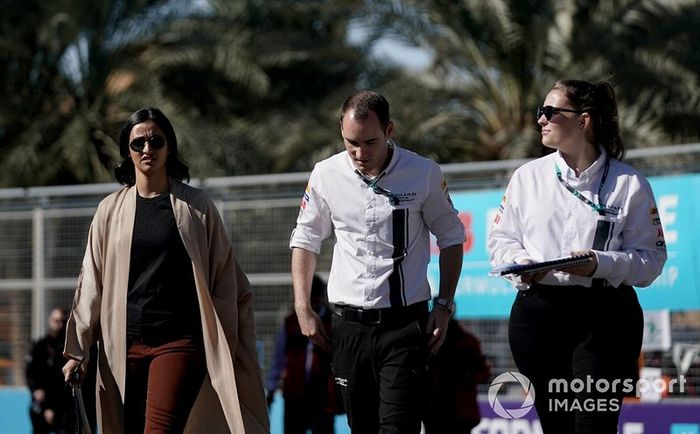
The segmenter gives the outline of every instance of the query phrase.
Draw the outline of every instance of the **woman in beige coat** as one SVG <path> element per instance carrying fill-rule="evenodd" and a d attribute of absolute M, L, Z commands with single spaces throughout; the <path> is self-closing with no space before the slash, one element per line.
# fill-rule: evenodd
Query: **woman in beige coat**
<path fill-rule="evenodd" d="M 127 186 L 105 198 L 99 205 L 88 234 L 88 243 L 68 324 L 64 356 L 69 359 L 63 370 L 67 381 L 84 368 L 92 345 L 97 341 L 99 349 L 97 389 L 99 429 L 103 434 L 166 433 L 269 433 L 269 421 L 256 349 L 252 303 L 253 296 L 247 279 L 237 262 L 217 209 L 205 192 L 181 183 L 189 178 L 188 169 L 178 152 L 176 137 L 171 123 L 157 108 L 137 110 L 126 122 L 120 135 L 120 152 L 124 159 L 115 171 L 118 180 Z"/>

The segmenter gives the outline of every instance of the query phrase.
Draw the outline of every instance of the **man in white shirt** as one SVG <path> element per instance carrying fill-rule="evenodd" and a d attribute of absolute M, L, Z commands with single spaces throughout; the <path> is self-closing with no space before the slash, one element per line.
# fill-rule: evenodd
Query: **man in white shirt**
<path fill-rule="evenodd" d="M 444 340 L 463 257 L 464 229 L 450 200 L 445 179 L 437 163 L 400 148 L 390 139 L 393 131 L 388 102 L 383 96 L 370 91 L 361 91 L 349 97 L 341 107 L 340 128 L 346 150 L 318 163 L 313 170 L 303 198 L 297 224 L 290 239 L 295 306 L 302 332 L 318 345 L 333 351 L 333 366 L 336 384 L 341 393 L 351 429 L 357 433 L 420 433 L 421 400 L 427 355 L 437 351 Z M 333 313 L 332 343 L 326 334 L 319 318 L 310 306 L 309 293 L 321 242 L 335 234 L 336 240 L 328 283 L 328 295 Z M 435 235 L 440 252 L 440 283 L 438 301 L 431 313 L 427 312 L 430 289 L 427 278 L 430 232 Z"/>

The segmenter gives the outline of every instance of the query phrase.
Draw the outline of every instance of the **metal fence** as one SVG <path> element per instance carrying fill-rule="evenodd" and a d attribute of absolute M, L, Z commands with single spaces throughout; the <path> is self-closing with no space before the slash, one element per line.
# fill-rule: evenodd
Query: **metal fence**
<path fill-rule="evenodd" d="M 0 385 L 24 385 L 24 358 L 32 341 L 44 333 L 48 313 L 54 306 L 69 309 L 86 242 L 87 230 L 99 200 L 118 188 L 117 184 L 94 184 L 63 187 L 0 189 Z M 256 331 L 261 344 L 263 369 L 267 368 L 278 330 L 292 306 L 289 236 L 294 227 L 301 195 L 309 173 L 215 178 L 192 181 L 193 185 L 206 189 L 217 203 L 240 263 L 248 275 L 255 290 Z M 628 153 L 627 160 L 648 175 L 700 172 L 700 144 L 634 150 Z M 452 191 L 504 187 L 513 169 L 525 161 L 521 160 L 443 165 Z M 484 351 L 492 363 L 494 375 L 514 369 L 507 341 L 507 319 L 492 320 L 470 320 L 462 322 L 481 340 Z M 700 342 L 700 312 L 672 313 L 672 338 L 684 342 Z M 677 373 L 672 352 L 645 355 L 649 364 L 660 366 L 669 376 Z M 686 395 L 700 396 L 700 369 L 697 358 L 692 359 L 687 375 L 690 388 Z M 328 241 L 318 262 L 318 269 L 323 275 L 330 267 L 331 242 Z"/>

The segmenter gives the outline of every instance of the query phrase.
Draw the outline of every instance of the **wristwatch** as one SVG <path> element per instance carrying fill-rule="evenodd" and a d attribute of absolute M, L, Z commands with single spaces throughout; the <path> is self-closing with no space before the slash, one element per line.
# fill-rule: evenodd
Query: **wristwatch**
<path fill-rule="evenodd" d="M 435 305 L 437 305 L 442 306 L 442 307 L 447 309 L 449 313 L 454 313 L 455 307 L 454 302 L 441 297 L 440 298 L 436 298 L 434 301 Z"/>

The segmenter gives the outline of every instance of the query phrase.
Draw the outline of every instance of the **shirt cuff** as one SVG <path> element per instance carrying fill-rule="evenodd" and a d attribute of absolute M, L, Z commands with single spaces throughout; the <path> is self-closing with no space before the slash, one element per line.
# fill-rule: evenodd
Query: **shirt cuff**
<path fill-rule="evenodd" d="M 596 257 L 597 261 L 597 267 L 593 274 L 588 277 L 595 278 L 599 278 L 607 276 L 610 276 L 614 263 L 614 259 L 610 256 L 603 253 L 604 252 L 592 251 Z"/>
<path fill-rule="evenodd" d="M 437 243 L 439 249 L 441 250 L 445 248 L 450 247 L 454 245 L 461 245 L 466 242 L 466 238 L 463 227 L 459 232 L 456 231 L 451 234 L 446 235 L 436 240 L 436 245 Z"/>
<path fill-rule="evenodd" d="M 305 236 L 302 232 L 295 229 L 292 233 L 290 238 L 289 247 L 290 249 L 297 248 L 301 248 L 305 250 L 310 251 L 316 254 L 320 254 L 321 246 L 316 244 L 312 240 Z"/>

